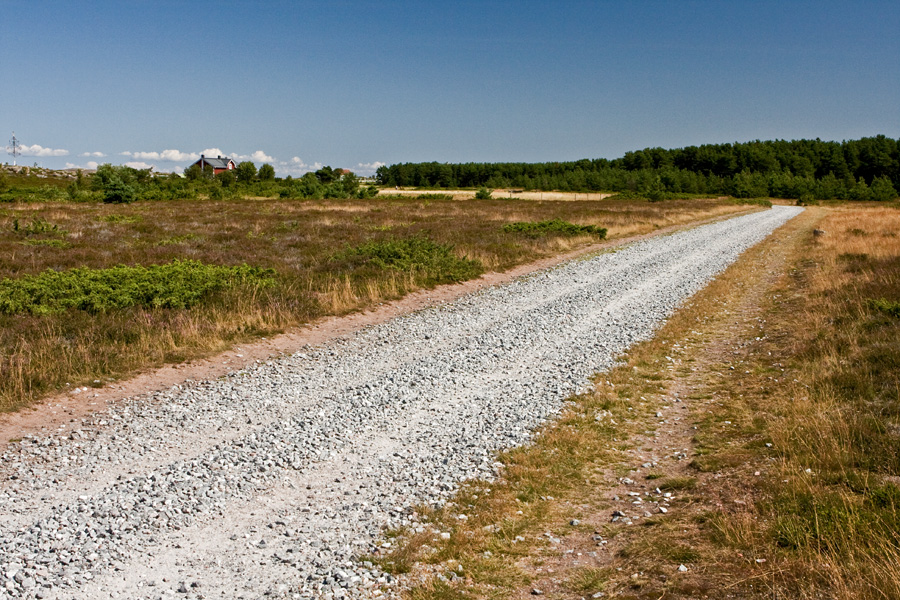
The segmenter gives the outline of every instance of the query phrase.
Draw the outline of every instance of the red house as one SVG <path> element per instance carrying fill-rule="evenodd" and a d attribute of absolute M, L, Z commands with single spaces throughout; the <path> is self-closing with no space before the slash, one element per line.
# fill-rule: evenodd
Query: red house
<path fill-rule="evenodd" d="M 233 160 L 229 158 L 220 156 L 216 158 L 208 158 L 203 155 L 201 155 L 200 159 L 191 166 L 198 165 L 202 171 L 210 167 L 213 171 L 214 176 L 215 175 L 228 170 L 234 170 L 236 166 Z"/>

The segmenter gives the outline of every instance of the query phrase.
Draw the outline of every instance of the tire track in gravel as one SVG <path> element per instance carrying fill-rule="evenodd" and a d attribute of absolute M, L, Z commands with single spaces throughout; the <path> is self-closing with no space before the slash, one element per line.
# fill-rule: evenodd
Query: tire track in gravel
<path fill-rule="evenodd" d="M 272 361 L 237 375 L 221 389 L 205 382 L 172 393 L 168 404 L 141 406 L 129 414 L 129 435 L 122 434 L 121 418 L 107 420 L 109 431 L 84 447 L 85 454 L 101 449 L 110 456 L 95 465 L 95 471 L 118 461 L 131 473 L 96 479 L 99 484 L 78 487 L 70 477 L 59 493 L 31 512 L 39 493 L 4 484 L 0 497 L 3 513 L 22 496 L 30 508 L 1 526 L 0 571 L 13 574 L 3 594 L 68 598 L 110 597 L 155 598 L 182 588 L 188 596 L 225 597 L 295 594 L 305 597 L 360 597 L 388 580 L 378 569 L 352 562 L 352 558 L 372 550 L 381 526 L 416 525 L 409 512 L 416 503 L 441 501 L 461 478 L 492 476 L 494 451 L 526 441 L 530 430 L 557 412 L 563 400 L 634 341 L 648 337 L 677 304 L 798 210 L 782 207 L 631 245 L 615 253 L 578 261 L 474 295 L 440 309 L 422 311 L 311 351 Z M 133 445 L 163 444 L 182 431 L 181 450 L 148 461 Z M 29 462 L 47 459 L 39 453 L 14 457 L 27 475 Z M 190 433 L 192 413 L 207 415 L 208 423 Z M 46 467 L 46 473 L 65 480 L 68 467 Z M 60 457 L 73 441 L 64 440 L 50 461 Z"/>

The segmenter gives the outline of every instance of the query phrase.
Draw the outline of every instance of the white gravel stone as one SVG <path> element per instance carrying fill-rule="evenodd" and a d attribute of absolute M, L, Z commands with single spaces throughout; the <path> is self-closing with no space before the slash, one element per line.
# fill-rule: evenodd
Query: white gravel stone
<path fill-rule="evenodd" d="M 91 598 L 98 597 L 151 598 L 202 593 L 205 597 L 364 598 L 391 591 L 394 578 L 359 558 L 378 550 L 382 528 L 416 524 L 415 506 L 443 503 L 462 480 L 496 476 L 495 452 L 527 442 L 534 428 L 557 415 L 566 397 L 590 386 L 589 376 L 612 366 L 617 355 L 638 341 L 650 338 L 669 313 L 747 250 L 801 210 L 776 208 L 633 244 L 536 274 L 371 328 L 344 339 L 269 361 L 217 380 L 189 382 L 166 391 L 133 399 L 81 423 L 71 431 L 25 438 L 2 454 L 0 494 L 0 573 L 6 575 L 0 598 Z"/>

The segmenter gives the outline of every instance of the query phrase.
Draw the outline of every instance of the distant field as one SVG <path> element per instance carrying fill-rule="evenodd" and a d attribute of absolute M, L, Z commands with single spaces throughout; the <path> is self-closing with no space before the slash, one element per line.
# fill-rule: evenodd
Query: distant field
<path fill-rule="evenodd" d="M 507 189 L 492 189 L 492 197 L 497 198 L 510 198 L 526 200 L 563 201 L 574 201 L 578 200 L 587 201 L 601 200 L 615 195 L 615 193 L 599 192 L 581 192 L 541 191 L 527 191 L 511 188 Z M 439 194 L 449 195 L 456 199 L 473 199 L 476 193 L 475 189 L 455 189 L 425 190 L 410 188 L 384 188 L 379 191 L 379 196 L 402 196 L 417 197 L 422 195 Z"/>
<path fill-rule="evenodd" d="M 33 294 L 80 294 L 87 299 L 51 299 L 55 306 L 84 306 L 50 314 L 17 313 L 15 306 L 31 306 L 26 302 L 0 302 L 0 408 L 12 411 L 62 387 L 120 378 L 141 368 L 206 356 L 238 343 L 282 331 L 324 315 L 346 313 L 401 296 L 413 290 L 474 277 L 487 270 L 501 270 L 596 242 L 596 234 L 566 235 L 562 232 L 536 236 L 502 230 L 505 224 L 558 219 L 580 225 L 607 228 L 610 239 L 651 232 L 659 228 L 742 211 L 748 208 L 727 200 L 679 200 L 652 204 L 642 201 L 624 201 L 424 200 L 395 198 L 388 199 L 303 201 L 274 200 L 138 202 L 122 206 L 87 203 L 43 203 L 9 204 L 0 208 L 0 278 L 8 292 L 21 295 L 26 276 L 85 267 L 84 276 L 103 282 L 110 267 L 162 265 L 191 260 L 190 278 L 147 292 L 139 279 L 124 300 L 118 290 L 94 286 L 91 290 L 43 289 L 46 278 L 27 280 Z M 244 277 L 218 281 L 199 297 L 193 290 L 215 266 L 244 266 L 275 270 L 275 283 Z"/>

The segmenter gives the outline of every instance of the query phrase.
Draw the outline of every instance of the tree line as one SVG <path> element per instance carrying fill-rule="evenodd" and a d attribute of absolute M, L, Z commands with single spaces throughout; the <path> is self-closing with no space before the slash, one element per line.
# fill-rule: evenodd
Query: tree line
<path fill-rule="evenodd" d="M 82 201 L 102 200 L 107 203 L 125 203 L 138 200 L 190 199 L 205 196 L 215 199 L 239 198 L 248 196 L 305 199 L 340 198 L 367 198 L 377 194 L 375 187 L 362 187 L 358 177 L 351 172 L 326 166 L 297 178 L 276 178 L 274 168 L 266 163 L 257 169 L 254 163 L 246 161 L 238 164 L 235 169 L 214 174 L 210 169 L 201 170 L 196 164 L 186 169 L 183 176 L 178 174 L 155 174 L 149 169 L 137 169 L 127 166 L 101 165 L 91 177 L 80 176 L 64 191 L 56 190 L 58 195 L 67 194 L 71 200 Z"/>
<path fill-rule="evenodd" d="M 406 163 L 380 167 L 375 174 L 380 185 L 437 188 L 476 187 L 579 191 L 602 191 L 631 192 L 655 199 L 674 194 L 718 194 L 739 197 L 776 197 L 804 199 L 890 200 L 896 197 L 900 186 L 900 141 L 880 135 L 851 141 L 793 140 L 757 141 L 728 144 L 712 144 L 674 149 L 652 148 L 630 152 L 617 159 L 584 159 L 568 162 L 526 163 Z"/>

